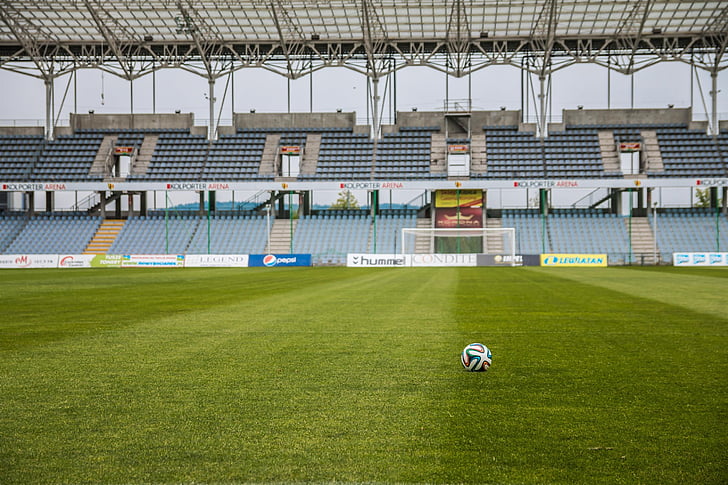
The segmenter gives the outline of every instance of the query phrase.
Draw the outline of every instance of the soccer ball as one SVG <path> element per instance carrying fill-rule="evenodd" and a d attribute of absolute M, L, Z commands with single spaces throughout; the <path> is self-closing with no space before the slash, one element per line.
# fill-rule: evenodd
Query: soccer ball
<path fill-rule="evenodd" d="M 465 369 L 472 372 L 483 372 L 488 370 L 491 364 L 492 359 L 490 350 L 485 345 L 478 343 L 473 343 L 465 347 L 461 354 L 461 362 Z"/>

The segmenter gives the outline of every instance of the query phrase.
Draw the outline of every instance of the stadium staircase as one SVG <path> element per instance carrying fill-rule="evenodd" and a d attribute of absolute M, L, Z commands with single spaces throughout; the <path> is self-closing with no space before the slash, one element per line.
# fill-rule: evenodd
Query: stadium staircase
<path fill-rule="evenodd" d="M 621 172 L 619 155 L 616 149 L 616 142 L 612 131 L 599 131 L 598 134 L 601 156 L 604 168 L 604 172 L 609 173 L 616 173 Z"/>
<path fill-rule="evenodd" d="M 270 242 L 270 246 L 266 243 L 265 250 L 266 254 L 287 254 L 291 252 L 291 221 L 287 219 L 276 219 L 273 223 L 271 230 Z M 293 220 L 293 233 L 294 235 L 298 221 L 297 220 Z"/>
<path fill-rule="evenodd" d="M 259 175 L 264 176 L 276 176 L 276 161 L 278 154 L 281 135 L 276 133 L 276 134 L 267 134 L 259 169 Z"/>
<path fill-rule="evenodd" d="M 305 148 L 301 161 L 300 171 L 301 175 L 315 175 L 317 162 L 318 161 L 321 143 L 321 133 L 309 133 L 307 136 Z"/>
<path fill-rule="evenodd" d="M 146 134 L 137 155 L 130 169 L 130 174 L 138 175 L 142 176 L 146 175 L 153 154 L 159 137 L 158 135 Z"/>
<path fill-rule="evenodd" d="M 643 130 L 641 133 L 644 143 L 645 170 L 652 173 L 656 172 L 660 173 L 664 172 L 664 167 L 656 131 L 654 130 Z"/>
<path fill-rule="evenodd" d="M 655 264 L 654 254 L 655 242 L 654 234 L 647 217 L 631 217 L 631 223 L 632 235 L 631 242 L 633 258 L 632 259 L 634 264 L 649 265 Z M 629 218 L 625 218 L 625 223 L 629 232 Z M 658 258 L 660 253 L 658 247 Z"/>
<path fill-rule="evenodd" d="M 89 175 L 101 177 L 105 178 L 110 175 L 109 171 L 111 166 L 110 159 L 112 156 L 112 150 L 118 138 L 118 135 L 106 135 L 103 139 L 89 171 Z"/>
<path fill-rule="evenodd" d="M 86 248 L 83 254 L 105 254 L 109 249 L 121 231 L 125 223 L 124 220 L 105 219 L 99 227 L 94 236 Z"/>
<path fill-rule="evenodd" d="M 430 174 L 446 174 L 447 170 L 447 165 L 446 142 L 445 135 L 440 133 L 432 133 L 431 137 L 430 160 L 431 158 L 430 169 Z"/>
<path fill-rule="evenodd" d="M 433 253 L 434 249 L 432 246 L 432 239 L 430 234 L 425 233 L 423 234 L 418 234 L 415 239 L 415 254 L 426 254 Z M 421 229 L 432 229 L 432 222 L 430 218 L 418 218 L 416 228 Z"/>
<path fill-rule="evenodd" d="M 486 248 L 488 253 L 503 253 L 504 251 L 503 237 L 502 233 L 488 233 L 486 237 Z M 503 227 L 502 224 L 502 219 L 494 218 L 486 218 L 486 228 L 495 228 L 499 229 Z"/>
<path fill-rule="evenodd" d="M 485 133 L 477 133 L 472 135 L 471 144 L 471 163 L 470 172 L 483 173 L 487 172 L 486 138 Z"/>

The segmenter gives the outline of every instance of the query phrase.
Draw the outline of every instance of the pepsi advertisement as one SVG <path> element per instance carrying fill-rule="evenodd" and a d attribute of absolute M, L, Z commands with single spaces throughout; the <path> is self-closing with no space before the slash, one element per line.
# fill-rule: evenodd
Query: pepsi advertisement
<path fill-rule="evenodd" d="M 312 259 L 311 254 L 279 254 L 257 255 L 249 254 L 248 267 L 270 267 L 293 266 L 312 266 Z"/>

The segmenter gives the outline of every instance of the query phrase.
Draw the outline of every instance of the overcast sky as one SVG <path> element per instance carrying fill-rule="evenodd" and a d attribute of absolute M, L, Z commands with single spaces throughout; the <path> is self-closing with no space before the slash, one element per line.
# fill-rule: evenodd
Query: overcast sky
<path fill-rule="evenodd" d="M 288 108 L 288 82 L 286 78 L 262 69 L 243 69 L 234 73 L 235 107 L 231 107 L 231 92 L 229 88 L 222 105 L 227 77 L 218 79 L 215 86 L 216 103 L 215 116 L 221 111 L 222 120 L 230 120 L 232 111 L 247 112 L 253 108 L 260 112 L 286 112 Z M 493 66 L 459 79 L 449 76 L 449 99 L 467 99 L 470 84 L 474 109 L 497 110 L 502 106 L 516 110 L 521 108 L 521 77 L 519 69 L 509 66 Z M 660 63 L 634 74 L 634 108 L 662 108 L 672 103 L 676 107 L 691 106 L 691 68 L 682 62 Z M 576 64 L 554 74 L 552 82 L 552 112 L 557 122 L 563 109 L 575 109 L 578 105 L 595 109 L 608 108 L 607 69 L 592 64 Z M 360 125 L 366 123 L 366 77 L 345 68 L 330 68 L 313 73 L 313 112 L 356 111 Z M 178 109 L 184 112 L 194 112 L 197 124 L 205 124 L 209 114 L 207 79 L 179 69 L 169 69 L 156 72 L 156 111 L 171 113 Z M 17 123 L 43 123 L 45 116 L 45 98 L 43 81 L 28 76 L 0 70 L 0 84 L 5 89 L 0 101 L 0 124 Z M 80 114 L 92 109 L 97 113 L 130 113 L 130 83 L 113 75 L 96 70 L 80 70 L 78 74 L 76 103 Z M 410 67 L 398 71 L 396 78 L 396 110 L 441 110 L 445 99 L 446 75 L 427 67 Z M 74 107 L 74 90 L 67 74 L 55 81 L 56 117 L 66 121 Z M 705 119 L 705 106 L 710 111 L 710 75 L 698 69 L 700 83 L 693 81 L 692 105 L 695 119 Z M 611 72 L 611 108 L 629 108 L 631 101 L 631 77 Z M 307 76 L 290 83 L 292 112 L 308 112 L 311 106 L 310 88 L 311 78 Z M 152 113 L 152 75 L 134 81 L 134 113 Z M 728 74 L 724 71 L 719 77 L 719 111 L 722 119 L 728 119 Z M 385 123 L 395 98 L 383 97 Z M 390 95 L 384 78 L 380 83 L 380 93 Z M 533 95 L 529 114 L 534 115 Z M 534 90 L 538 90 L 538 81 L 533 77 Z M 65 103 L 61 105 L 67 86 L 68 90 Z"/>

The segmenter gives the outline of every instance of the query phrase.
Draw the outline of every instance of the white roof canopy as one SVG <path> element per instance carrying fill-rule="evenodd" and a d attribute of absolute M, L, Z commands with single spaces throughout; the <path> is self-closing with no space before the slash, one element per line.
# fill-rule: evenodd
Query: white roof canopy
<path fill-rule="evenodd" d="M 728 3 L 720 1 L 578 0 L 574 1 L 372 0 L 344 1 L 306 0 L 283 0 L 234 2 L 229 0 L 121 0 L 112 2 L 97 0 L 4 0 L 0 5 L 0 67 L 44 78 L 54 77 L 78 68 L 98 67 L 130 80 L 164 67 L 183 68 L 212 79 L 242 67 L 264 67 L 293 79 L 324 67 L 343 66 L 376 78 L 393 70 L 412 65 L 433 67 L 458 76 L 492 65 L 510 64 L 542 75 L 578 62 L 596 62 L 627 74 L 661 61 L 684 61 L 715 72 L 728 66 L 724 56 L 728 39 Z"/>

